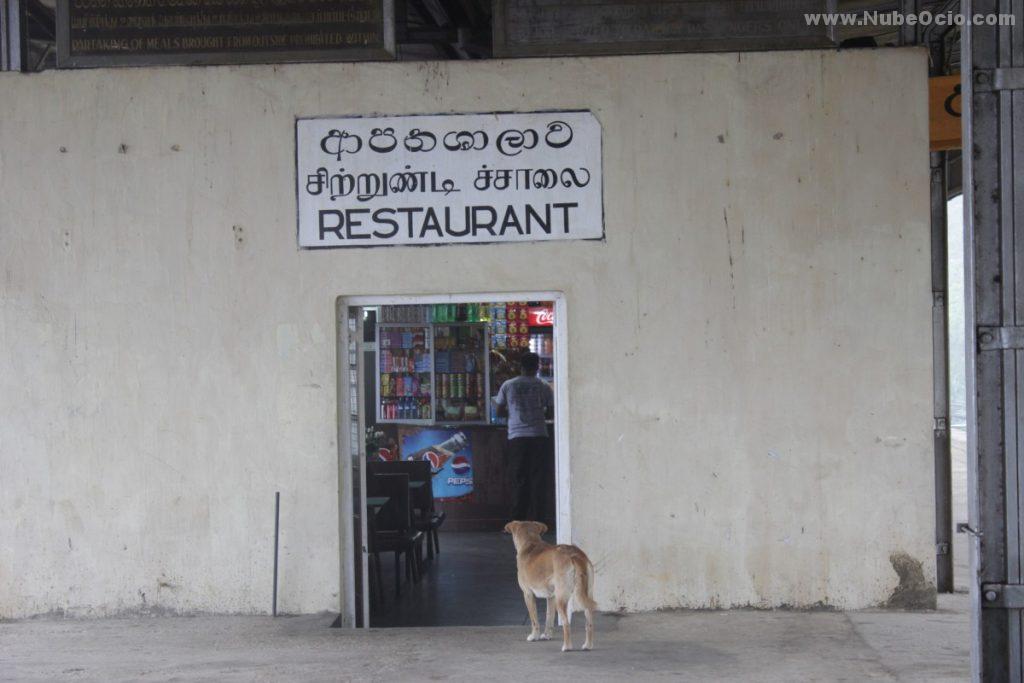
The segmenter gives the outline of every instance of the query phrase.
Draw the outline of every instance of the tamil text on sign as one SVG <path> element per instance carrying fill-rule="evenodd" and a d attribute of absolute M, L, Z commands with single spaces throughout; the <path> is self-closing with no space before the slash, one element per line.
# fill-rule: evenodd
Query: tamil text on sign
<path fill-rule="evenodd" d="M 592 112 L 561 112 L 301 119 L 296 122 L 298 237 L 300 247 L 350 247 L 592 239 L 603 238 L 601 154 L 601 126 Z"/>

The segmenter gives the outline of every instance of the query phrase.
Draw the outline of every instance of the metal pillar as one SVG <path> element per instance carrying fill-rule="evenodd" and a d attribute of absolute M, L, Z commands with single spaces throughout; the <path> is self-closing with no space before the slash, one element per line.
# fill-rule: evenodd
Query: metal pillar
<path fill-rule="evenodd" d="M 948 255 L 947 230 L 946 156 L 945 152 L 933 152 L 931 156 L 931 242 L 933 311 L 932 320 L 933 363 L 933 436 L 936 520 L 936 578 L 938 592 L 952 593 L 954 589 L 952 535 L 952 487 L 949 421 L 949 350 L 948 327 Z"/>
<path fill-rule="evenodd" d="M 920 26 L 916 23 L 905 22 L 899 26 L 898 39 L 898 44 L 904 46 L 917 45 L 920 41 Z M 899 13 L 905 18 L 912 15 L 917 15 L 920 8 L 920 0 L 898 0 L 897 4 Z"/>
<path fill-rule="evenodd" d="M 930 189 L 932 288 L 933 305 L 932 328 L 933 360 L 933 438 L 935 493 L 936 584 L 939 592 L 950 593 L 954 591 L 954 563 L 952 537 L 952 482 L 950 433 L 949 429 L 950 401 L 948 316 L 948 241 L 947 218 L 948 180 L 948 157 L 945 151 L 930 154 L 931 185 Z M 944 43 L 949 28 L 931 24 L 923 32 L 923 41 L 929 49 L 929 76 L 945 75 Z M 948 0 L 934 11 L 943 13 L 959 10 L 959 0 Z"/>
<path fill-rule="evenodd" d="M 962 47 L 964 150 L 964 208 L 967 299 L 968 351 L 968 439 L 972 582 L 971 589 L 973 625 L 972 668 L 977 681 L 1023 681 L 1021 614 L 1024 603 L 1021 507 L 1024 496 L 1024 394 L 1024 143 L 1024 45 L 1024 6 L 1017 0 L 964 0 L 964 16 L 1014 13 L 1016 26 L 996 26 L 982 23 L 963 28 Z"/>
<path fill-rule="evenodd" d="M 21 71 L 23 63 L 22 18 L 21 4 L 20 0 L 0 0 L 0 71 Z"/>

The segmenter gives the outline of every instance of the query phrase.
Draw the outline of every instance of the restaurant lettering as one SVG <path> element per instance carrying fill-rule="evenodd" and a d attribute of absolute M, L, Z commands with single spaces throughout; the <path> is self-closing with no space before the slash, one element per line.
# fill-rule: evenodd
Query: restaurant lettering
<path fill-rule="evenodd" d="M 552 112 L 523 114 L 485 114 L 298 120 L 296 125 L 299 241 L 301 248 L 580 239 L 603 238 L 600 125 L 590 112 Z"/>

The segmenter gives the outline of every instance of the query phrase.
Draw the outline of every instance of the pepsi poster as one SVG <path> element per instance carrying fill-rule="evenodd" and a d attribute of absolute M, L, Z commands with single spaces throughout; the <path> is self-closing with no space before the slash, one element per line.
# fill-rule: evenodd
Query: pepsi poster
<path fill-rule="evenodd" d="M 405 460 L 425 460 L 430 462 L 433 475 L 432 487 L 435 500 L 452 500 L 465 499 L 471 496 L 473 492 L 472 456 L 470 442 L 467 434 L 457 429 L 433 428 L 423 428 L 402 435 L 401 452 Z"/>

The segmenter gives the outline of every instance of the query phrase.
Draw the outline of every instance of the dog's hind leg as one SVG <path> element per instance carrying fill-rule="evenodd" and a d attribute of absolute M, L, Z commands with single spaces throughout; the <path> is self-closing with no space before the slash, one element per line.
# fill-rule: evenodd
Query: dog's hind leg
<path fill-rule="evenodd" d="M 542 640 L 550 640 L 553 628 L 555 615 L 555 602 L 553 597 L 548 597 L 546 600 L 546 619 L 544 631 L 540 638 Z"/>
<path fill-rule="evenodd" d="M 541 639 L 541 635 L 536 606 L 535 597 L 531 590 L 524 590 L 523 595 L 528 611 L 531 623 L 531 631 L 527 638 L 527 642 L 533 642 Z"/>
<path fill-rule="evenodd" d="M 556 602 L 558 614 L 562 622 L 563 634 L 563 645 L 561 649 L 564 652 L 572 650 L 569 615 L 567 611 L 568 599 L 565 595 L 556 595 Z"/>
<path fill-rule="evenodd" d="M 589 606 L 584 608 L 586 620 L 586 633 L 585 640 L 582 646 L 582 650 L 591 650 L 593 646 L 593 609 Z"/>

